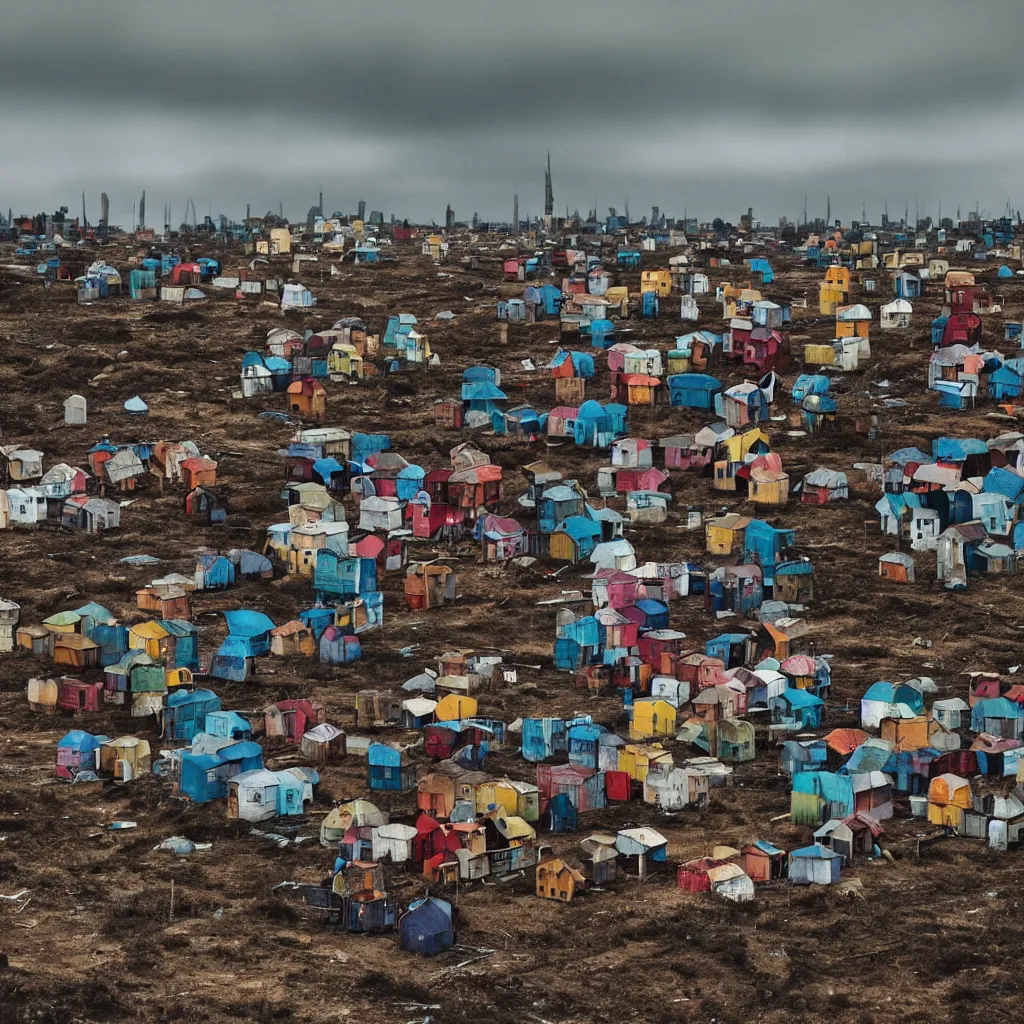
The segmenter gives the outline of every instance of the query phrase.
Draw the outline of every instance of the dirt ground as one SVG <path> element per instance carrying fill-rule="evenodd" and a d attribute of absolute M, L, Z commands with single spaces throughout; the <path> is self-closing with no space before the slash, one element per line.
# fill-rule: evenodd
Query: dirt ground
<path fill-rule="evenodd" d="M 894 859 L 844 871 L 864 883 L 860 898 L 780 883 L 758 889 L 756 902 L 737 907 L 676 889 L 672 871 L 639 882 L 619 881 L 564 906 L 532 896 L 532 876 L 459 889 L 458 948 L 430 961 L 403 953 L 395 938 L 328 933 L 279 882 L 317 882 L 332 860 L 316 840 L 282 849 L 226 818 L 222 802 L 195 808 L 174 800 L 154 777 L 83 794 L 53 781 L 56 740 L 70 728 L 159 739 L 149 722 L 112 711 L 78 719 L 33 714 L 24 695 L 29 677 L 55 674 L 50 664 L 21 652 L 0 658 L 0 895 L 30 890 L 27 906 L 0 904 L 0 949 L 10 961 L 0 973 L 0 1021 L 325 1021 L 710 1022 L 1003 1020 L 1020 1010 L 1019 950 L 1024 939 L 1019 851 L 998 856 L 967 838 L 917 844 L 930 829 L 901 800 L 882 842 Z M 258 416 L 263 409 L 285 410 L 284 395 L 236 400 L 241 357 L 276 326 L 323 329 L 343 315 L 359 315 L 382 334 L 388 313 L 414 312 L 442 363 L 352 385 L 328 384 L 328 424 L 390 433 L 394 450 L 429 469 L 446 464 L 448 449 L 471 437 L 505 468 L 506 514 L 526 483 L 517 467 L 541 457 L 594 492 L 606 452 L 572 446 L 529 447 L 491 436 L 434 429 L 432 401 L 458 395 L 461 370 L 479 360 L 500 366 L 510 400 L 555 405 L 549 375 L 522 371 L 522 358 L 544 365 L 557 348 L 558 324 L 514 325 L 501 346 L 493 303 L 522 289 L 501 282 L 497 259 L 469 272 L 455 260 L 441 268 L 401 245 L 394 266 L 352 268 L 332 279 L 324 262 L 303 274 L 319 305 L 294 315 L 217 296 L 187 310 L 119 299 L 79 308 L 70 284 L 45 288 L 0 270 L 0 428 L 3 442 L 43 449 L 46 463 L 86 464 L 86 450 L 106 433 L 115 441 L 189 439 L 220 461 L 218 489 L 230 506 L 227 526 L 205 529 L 184 518 L 182 490 L 144 491 L 122 514 L 122 529 L 99 537 L 20 528 L 0 533 L 0 596 L 20 602 L 24 624 L 93 599 L 135 622 L 134 590 L 159 574 L 192 571 L 198 549 L 261 548 L 266 526 L 283 518 L 281 449 L 293 428 Z M 878 578 L 877 559 L 886 549 L 870 499 L 855 498 L 834 509 L 791 503 L 769 520 L 795 528 L 797 552 L 814 560 L 816 597 L 810 614 L 815 650 L 835 656 L 827 728 L 856 724 L 859 696 L 874 680 L 933 676 L 943 697 L 966 694 L 965 670 L 1005 670 L 1020 662 L 1024 611 L 1017 577 L 971 578 L 967 593 L 949 593 L 934 581 L 934 554 L 916 553 L 918 583 L 901 587 Z M 586 712 L 610 727 L 626 722 L 618 698 L 589 696 L 551 667 L 555 611 L 536 602 L 586 584 L 581 566 L 551 577 L 551 563 L 524 570 L 483 566 L 472 542 L 458 549 L 458 602 L 448 609 L 411 614 L 401 600 L 402 573 L 384 574 L 385 627 L 363 637 L 363 661 L 340 667 L 297 658 L 262 660 L 251 683 L 215 685 L 225 707 L 249 712 L 288 695 L 324 700 L 330 721 L 353 730 L 353 695 L 366 687 L 394 688 L 453 646 L 500 651 L 521 667 L 517 684 L 481 697 L 481 713 L 509 721 L 520 715 Z M 988 403 L 968 413 L 941 413 L 925 386 L 931 322 L 942 295 L 916 302 L 912 329 L 881 333 L 876 312 L 890 291 L 879 271 L 881 293 L 853 293 L 874 311 L 871 367 L 834 380 L 841 420 L 828 435 L 793 438 L 779 421 L 768 426 L 791 480 L 818 466 L 842 470 L 907 444 L 926 448 L 941 433 L 987 438 L 1011 427 Z M 789 849 L 810 842 L 810 829 L 775 820 L 788 809 L 788 781 L 778 773 L 778 750 L 760 736 L 757 761 L 736 767 L 733 788 L 715 791 L 710 808 L 666 817 L 638 801 L 581 818 L 579 835 L 544 838 L 567 855 L 590 832 L 649 822 L 668 835 L 673 863 L 760 837 Z M 676 504 L 666 524 L 626 530 L 641 561 L 685 559 L 707 563 L 702 532 L 683 530 L 677 508 L 754 510 L 739 497 L 712 492 L 707 477 L 675 472 Z M 287 577 L 194 596 L 203 651 L 213 650 L 224 634 L 222 608 L 257 607 L 283 623 L 312 601 L 309 582 Z M 767 296 L 810 297 L 810 310 L 795 310 L 791 336 L 829 340 L 834 331 L 816 312 L 818 271 L 772 257 L 778 277 Z M 317 804 L 301 834 L 313 836 L 333 801 L 365 794 L 365 763 L 351 757 L 323 770 Z M 661 407 L 631 415 L 630 433 L 654 439 L 700 428 L 700 414 Z M 673 296 L 659 321 L 631 321 L 622 337 L 666 349 L 685 331 Z M 673 603 L 672 625 L 687 632 L 696 650 L 720 631 L 698 598 Z M 1004 313 L 985 319 L 985 344 L 1006 351 L 1001 322 L 1024 312 L 1024 285 L 999 281 Z M 152 849 L 171 834 L 213 844 L 184 861 Z M 394 870 L 389 886 L 402 905 L 429 890 L 422 877 Z M 534 769 L 505 750 L 487 762 L 488 772 L 532 780 Z M 61 402 L 76 391 L 89 401 L 88 426 L 64 426 Z M 588 397 L 607 397 L 608 367 L 598 352 Z M 413 793 L 377 800 L 397 817 L 414 813 Z M 124 416 L 121 403 L 139 393 L 151 407 L 145 421 Z M 721 330 L 720 306 L 702 296 L 700 326 Z M 877 412 L 882 437 L 872 440 L 854 430 L 854 420 Z M 135 568 L 118 560 L 142 552 L 162 558 L 160 566 Z M 741 266 L 709 271 L 712 281 L 745 279 Z M 139 825 L 115 835 L 97 826 L 126 817 Z M 787 411 L 797 359 L 775 412 Z M 669 253 L 645 254 L 645 266 L 666 266 Z M 719 372 L 728 385 L 743 378 L 732 363 Z M 906 408 L 885 409 L 881 397 L 903 398 Z M 449 325 L 432 322 L 446 308 L 458 315 Z M 123 268 L 126 250 L 118 246 L 107 257 Z M 413 557 L 431 557 L 432 545 L 420 543 Z M 677 759 L 697 752 L 671 743 Z M 636 270 L 619 276 L 636 290 Z"/>

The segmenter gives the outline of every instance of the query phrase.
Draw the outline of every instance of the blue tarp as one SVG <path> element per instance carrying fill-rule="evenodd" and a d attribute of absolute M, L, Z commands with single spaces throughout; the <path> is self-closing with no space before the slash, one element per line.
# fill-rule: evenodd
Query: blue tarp
<path fill-rule="evenodd" d="M 124 411 L 133 415 L 144 415 L 148 413 L 149 409 L 148 405 L 138 396 L 135 396 L 124 402 Z"/>
<path fill-rule="evenodd" d="M 1015 504 L 1020 502 L 1024 496 L 1024 479 L 1013 472 L 1000 467 L 995 467 L 985 477 L 983 483 L 983 491 L 989 493 L 996 493 L 1002 495 Z"/>

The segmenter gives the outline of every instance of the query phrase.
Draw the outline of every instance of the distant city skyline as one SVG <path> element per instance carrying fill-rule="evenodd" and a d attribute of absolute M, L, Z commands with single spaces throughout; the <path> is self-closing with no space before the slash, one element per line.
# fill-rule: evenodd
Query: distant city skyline
<path fill-rule="evenodd" d="M 947 204 L 929 208 L 917 197 L 916 202 L 883 203 L 883 210 L 862 209 L 857 212 L 842 213 L 826 194 L 819 210 L 808 196 L 806 214 L 802 208 L 773 217 L 762 216 L 755 208 L 753 222 L 768 227 L 775 227 L 783 216 L 788 224 L 800 226 L 839 221 L 845 225 L 861 221 L 878 227 L 886 216 L 892 224 L 903 222 L 913 225 L 930 217 L 934 226 L 945 220 L 971 220 L 977 212 L 982 219 L 995 219 L 1007 215 L 1016 218 L 1019 211 L 1016 205 L 994 209 L 980 205 Z M 246 205 L 219 209 L 209 202 L 204 206 L 193 193 L 176 203 L 166 199 L 158 203 L 151 193 L 146 195 L 145 226 L 160 231 L 162 227 L 165 205 L 171 210 L 171 225 L 176 231 L 181 224 L 194 222 L 201 227 L 207 215 L 216 223 L 222 215 L 235 224 L 245 220 Z M 628 209 L 630 223 L 652 222 L 652 209 L 657 209 L 659 218 L 680 223 L 685 219 L 708 223 L 719 218 L 738 227 L 746 209 L 701 212 L 685 207 L 675 211 L 655 202 L 646 207 Z M 447 204 L 440 217 L 412 218 L 400 211 L 382 210 L 360 198 L 346 206 L 333 205 L 324 198 L 324 216 L 329 218 L 336 213 L 349 217 L 367 219 L 374 213 L 380 213 L 386 225 L 391 219 L 429 226 L 433 221 L 439 229 L 445 227 L 449 210 Z M 59 195 L 52 202 L 33 207 L 8 202 L 0 212 L 6 218 L 8 209 L 16 216 L 53 213 L 62 206 L 68 206 L 68 218 L 81 217 L 83 199 Z M 283 201 L 264 207 L 252 203 L 249 215 L 255 218 L 283 216 L 291 225 L 304 223 L 309 213 L 319 206 L 319 192 L 304 209 L 288 210 Z M 499 213 L 491 217 L 475 211 L 452 210 L 454 223 L 472 224 L 475 214 L 480 223 L 511 224 L 514 205 L 506 217 Z M 134 197 L 130 210 L 123 201 L 120 206 L 128 215 L 120 218 L 111 211 L 108 222 L 127 230 L 138 225 L 140 192 Z M 101 195 L 85 195 L 85 205 L 88 224 L 95 225 L 101 221 Z M 603 222 L 613 209 L 621 216 L 628 210 L 624 201 L 596 207 L 598 220 Z M 542 222 L 544 213 L 526 208 L 520 200 L 520 222 Z M 592 203 L 585 207 L 569 206 L 568 216 L 578 213 L 583 221 L 594 208 Z M 567 210 L 556 208 L 553 217 L 557 221 L 566 218 Z M 119 205 L 111 201 L 110 210 L 115 211 Z"/>
<path fill-rule="evenodd" d="M 85 188 L 90 221 L 98 222 L 101 191 L 110 195 L 110 221 L 130 227 L 133 205 L 145 187 L 150 225 L 169 202 L 177 226 L 191 198 L 199 216 L 278 212 L 301 222 L 323 187 L 325 210 L 355 212 L 360 199 L 385 214 L 443 226 L 448 203 L 459 220 L 511 221 L 514 192 L 522 218 L 544 215 L 546 153 L 551 152 L 554 215 L 628 205 L 635 220 L 657 205 L 666 216 L 737 221 L 749 205 L 762 223 L 800 219 L 806 193 L 809 218 L 823 217 L 829 195 L 833 215 L 848 224 L 865 209 L 876 224 L 887 201 L 891 217 L 950 215 L 979 206 L 993 217 L 1024 203 L 1015 193 L 1024 147 L 1017 125 L 1024 82 L 1011 72 L 1024 31 L 1024 3 L 996 0 L 974 8 L 944 0 L 846 5 L 789 0 L 783 8 L 742 0 L 700 6 L 655 0 L 627 9 L 607 0 L 552 6 L 531 0 L 508 6 L 441 0 L 403 7 L 400 17 L 382 3 L 293 0 L 286 12 L 265 0 L 180 1 L 171 7 L 114 0 L 38 0 L 22 5 L 4 5 L 0 52 L 0 208 L 18 213 L 50 212 L 64 203 L 77 215 Z M 74 41 L 73 56 L 49 59 L 58 40 Z"/>

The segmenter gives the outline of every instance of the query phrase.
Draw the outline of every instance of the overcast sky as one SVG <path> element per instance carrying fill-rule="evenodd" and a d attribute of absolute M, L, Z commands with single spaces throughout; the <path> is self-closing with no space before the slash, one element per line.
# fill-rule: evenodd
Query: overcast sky
<path fill-rule="evenodd" d="M 1024 0 L 844 0 L 718 0 L 700 4 L 685 0 L 543 0 L 172 0 L 0 0 L 0 209 L 30 212 L 66 204 L 77 213 L 85 188 L 90 220 L 98 219 L 100 191 L 109 193 L 112 221 L 130 225 L 133 201 L 147 188 L 147 222 L 156 224 L 167 201 L 177 224 L 189 196 L 201 215 L 277 211 L 302 220 L 322 185 L 326 210 L 354 211 L 357 202 L 418 221 L 442 220 L 449 201 L 460 218 L 511 219 L 513 191 L 519 190 L 521 215 L 542 213 L 544 154 L 551 149 L 556 210 L 629 206 L 634 218 L 656 204 L 667 214 L 736 219 L 749 205 L 763 222 L 799 215 L 806 194 L 809 214 L 824 215 L 828 193 L 834 214 L 850 221 L 866 207 L 876 221 L 886 201 L 891 215 L 942 212 L 1024 206 L 1018 183 L 1024 144 L 1019 46 L 1024 35 Z"/>

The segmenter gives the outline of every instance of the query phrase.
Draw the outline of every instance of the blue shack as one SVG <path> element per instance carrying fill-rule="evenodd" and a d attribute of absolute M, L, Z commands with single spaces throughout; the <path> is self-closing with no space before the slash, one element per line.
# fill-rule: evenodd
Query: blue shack
<path fill-rule="evenodd" d="M 225 610 L 223 614 L 227 625 L 229 637 L 243 640 L 248 648 L 250 657 L 264 656 L 270 653 L 270 633 L 276 626 L 267 615 L 260 611 L 245 609 Z"/>
<path fill-rule="evenodd" d="M 332 664 L 341 664 L 361 660 L 361 644 L 357 636 L 345 634 L 341 628 L 333 624 L 326 627 L 319 639 L 318 646 L 320 660 L 325 663 Z"/>
<path fill-rule="evenodd" d="M 167 738 L 190 742 L 198 732 L 205 731 L 206 714 L 220 710 L 221 704 L 220 699 L 213 691 L 206 689 L 187 690 L 181 687 L 167 694 L 164 712 L 164 734 Z"/>
<path fill-rule="evenodd" d="M 854 774 L 875 771 L 883 771 L 892 759 L 893 753 L 891 745 L 887 742 L 870 737 L 854 749 L 847 760 L 838 770 L 840 774 Z"/>
<path fill-rule="evenodd" d="M 450 758 L 454 763 L 465 770 L 474 771 L 483 769 L 485 760 L 491 745 L 485 740 L 478 743 L 465 744 L 454 751 Z"/>
<path fill-rule="evenodd" d="M 275 628 L 271 619 L 262 612 L 242 609 L 223 612 L 228 628 L 228 634 L 211 661 L 210 676 L 228 681 L 243 682 L 254 672 L 254 658 L 269 654 L 271 630 Z"/>
<path fill-rule="evenodd" d="M 436 955 L 452 946 L 455 941 L 455 931 L 452 905 L 444 900 L 429 896 L 412 902 L 406 912 L 399 920 L 400 943 L 404 950 L 424 956 Z"/>
<path fill-rule="evenodd" d="M 416 777 L 414 768 L 408 764 L 406 752 L 388 744 L 380 743 L 371 743 L 367 753 L 368 775 L 368 785 L 371 790 L 382 791 L 406 791 L 416 788 Z"/>
<path fill-rule="evenodd" d="M 587 516 L 575 515 L 565 519 L 552 531 L 549 552 L 552 558 L 577 564 L 589 557 L 601 540 L 602 532 L 601 524 Z"/>
<path fill-rule="evenodd" d="M 565 752 L 568 744 L 566 723 L 562 718 L 524 718 L 522 723 L 521 740 L 521 750 L 524 760 L 535 763 Z"/>
<path fill-rule="evenodd" d="M 209 673 L 213 678 L 233 682 L 243 682 L 250 678 L 254 670 L 254 658 L 251 652 L 251 646 L 246 638 L 229 636 L 223 641 L 211 660 Z"/>
<path fill-rule="evenodd" d="M 57 744 L 56 773 L 58 777 L 71 779 L 81 772 L 89 771 L 94 772 L 98 770 L 100 747 L 109 739 L 105 736 L 90 734 L 82 730 L 72 730 L 59 740 Z"/>
<path fill-rule="evenodd" d="M 117 623 L 101 623 L 93 626 L 87 634 L 90 639 L 100 647 L 100 664 L 104 666 L 118 661 L 128 651 L 128 631 L 126 627 Z"/>
<path fill-rule="evenodd" d="M 545 824 L 548 831 L 558 834 L 574 833 L 577 829 L 578 812 L 571 799 L 567 793 L 556 793 L 550 799 L 545 814 Z"/>
<path fill-rule="evenodd" d="M 777 528 L 762 520 L 751 519 L 744 532 L 744 560 L 762 567 L 764 587 L 773 586 L 774 582 L 775 566 L 786 559 L 786 554 L 795 542 L 795 531 L 791 529 Z"/>
<path fill-rule="evenodd" d="M 540 533 L 552 533 L 560 523 L 569 517 L 581 515 L 585 511 L 586 499 L 577 488 L 566 484 L 557 484 L 544 490 L 541 495 L 538 511 L 538 520 Z"/>
<path fill-rule="evenodd" d="M 391 446 L 390 436 L 386 434 L 367 434 L 355 431 L 350 438 L 350 459 L 355 462 L 365 463 L 368 458 L 383 451 L 390 450 Z"/>
<path fill-rule="evenodd" d="M 279 816 L 301 815 L 305 808 L 305 801 L 312 797 L 312 783 L 303 779 L 300 769 L 273 772 L 265 769 L 255 769 L 233 776 L 228 782 L 228 818 L 252 821 L 266 820 Z"/>
<path fill-rule="evenodd" d="M 802 772 L 818 771 L 826 768 L 828 757 L 828 748 L 824 739 L 816 739 L 806 741 L 788 740 L 783 743 L 782 750 L 780 754 L 780 768 L 783 773 L 792 776 Z"/>
<path fill-rule="evenodd" d="M 557 316 L 560 311 L 563 299 L 561 289 L 549 283 L 546 283 L 539 288 L 540 294 L 543 304 L 545 316 Z"/>
<path fill-rule="evenodd" d="M 258 352 L 251 349 L 243 355 L 241 363 L 242 375 L 245 376 L 245 371 L 258 367 L 265 367 L 264 357 Z"/>
<path fill-rule="evenodd" d="M 897 298 L 908 299 L 913 299 L 921 297 L 923 289 L 922 281 L 918 275 L 908 270 L 896 275 L 894 282 L 894 290 Z"/>
<path fill-rule="evenodd" d="M 411 314 L 397 314 L 389 317 L 382 343 L 383 348 L 405 349 L 406 340 L 418 322 L 416 317 Z"/>
<path fill-rule="evenodd" d="M 772 283 L 774 279 L 774 273 L 768 261 L 762 258 L 756 258 L 749 260 L 751 273 L 760 277 L 761 283 L 766 285 Z"/>
<path fill-rule="evenodd" d="M 209 736 L 226 739 L 234 742 L 251 739 L 252 733 L 252 727 L 249 721 L 237 712 L 218 709 L 207 713 L 203 730 Z"/>
<path fill-rule="evenodd" d="M 758 385 L 751 382 L 746 382 L 732 386 L 714 396 L 714 411 L 717 416 L 725 420 L 731 426 L 736 427 L 768 421 L 771 413 L 770 403 L 767 394 Z"/>
<path fill-rule="evenodd" d="M 156 270 L 144 268 L 140 269 L 136 268 L 131 270 L 129 274 L 129 293 L 131 298 L 137 300 L 144 298 L 156 298 L 157 280 Z"/>
<path fill-rule="evenodd" d="M 988 381 L 989 390 L 995 400 L 999 402 L 1018 398 L 1024 388 L 1021 375 L 1009 365 L 1005 363 L 989 376 Z"/>
<path fill-rule="evenodd" d="M 591 319 L 588 329 L 580 333 L 589 333 L 592 346 L 604 349 L 610 348 L 616 341 L 615 325 L 610 319 L 604 318 Z"/>
<path fill-rule="evenodd" d="M 617 263 L 620 267 L 633 268 L 639 267 L 641 263 L 641 254 L 639 250 L 625 249 L 620 249 L 617 253 Z"/>
<path fill-rule="evenodd" d="M 546 368 L 555 371 L 554 376 L 569 376 L 586 379 L 594 377 L 595 367 L 593 357 L 586 353 L 559 349 Z M 566 373 L 569 367 L 565 366 L 567 362 L 571 363 L 571 373 Z"/>
<path fill-rule="evenodd" d="M 897 792 L 913 795 L 922 795 L 927 793 L 931 775 L 931 764 L 943 754 L 933 747 L 923 747 L 915 750 L 893 752 L 882 770 L 893 778 Z"/>
<path fill-rule="evenodd" d="M 667 603 L 650 598 L 644 598 L 637 601 L 628 611 L 628 616 L 639 623 L 641 630 L 663 630 L 669 628 L 669 609 Z"/>
<path fill-rule="evenodd" d="M 813 598 L 813 565 L 809 559 L 797 559 L 779 562 L 773 567 L 771 580 L 765 579 L 765 584 L 773 587 L 773 595 L 776 599 L 795 604 L 805 604 Z"/>
<path fill-rule="evenodd" d="M 828 771 L 803 771 L 793 775 L 791 797 L 791 821 L 795 824 L 805 824 L 817 827 L 832 818 L 844 819 L 856 812 L 852 776 L 836 774 Z"/>
<path fill-rule="evenodd" d="M 598 657 L 601 644 L 601 627 L 595 616 L 589 615 L 558 626 L 554 650 L 555 667 L 559 670 L 572 671 L 585 664 L 593 663 Z"/>
<path fill-rule="evenodd" d="M 181 754 L 179 772 L 179 790 L 181 796 L 196 804 L 207 803 L 227 796 L 227 779 L 223 770 L 224 762 L 218 755 L 208 754 L 198 754 L 186 751 Z"/>
<path fill-rule="evenodd" d="M 257 743 L 251 740 L 240 740 L 220 748 L 217 753 L 224 763 L 224 775 L 229 779 L 236 775 L 263 768 L 263 754 L 262 747 Z"/>
<path fill-rule="evenodd" d="M 756 637 L 747 632 L 733 632 L 722 634 L 706 642 L 705 647 L 706 656 L 720 659 L 727 669 L 746 665 L 751 658 L 756 642 Z"/>
<path fill-rule="evenodd" d="M 1013 506 L 1003 494 L 982 492 L 974 495 L 969 492 L 957 491 L 954 496 L 954 500 L 950 512 L 952 522 L 965 523 L 975 519 L 980 521 L 990 534 L 1004 535 L 1009 532 L 1013 521 Z"/>
<path fill-rule="evenodd" d="M 804 427 L 809 433 L 818 433 L 826 423 L 834 421 L 838 406 L 836 399 L 826 394 L 809 394 L 801 401 L 801 416 Z"/>
<path fill-rule="evenodd" d="M 197 582 L 201 581 L 201 589 L 207 590 L 214 589 L 225 589 L 235 583 L 235 567 L 229 559 L 216 553 L 201 554 L 197 559 L 196 570 Z"/>
<path fill-rule="evenodd" d="M 461 392 L 463 408 L 465 412 L 480 412 L 489 416 L 500 409 L 497 403 L 507 401 L 507 397 L 504 392 L 493 383 L 485 381 L 462 383 Z"/>
<path fill-rule="evenodd" d="M 274 392 L 284 392 L 292 380 L 292 366 L 290 361 L 284 357 L 274 356 L 266 356 L 264 363 L 271 376 L 272 385 Z"/>
<path fill-rule="evenodd" d="M 801 374 L 796 379 L 791 390 L 791 397 L 794 403 L 801 403 L 804 398 L 810 395 L 824 395 L 828 393 L 831 382 L 827 376 L 819 374 Z"/>
<path fill-rule="evenodd" d="M 90 601 L 80 607 L 73 610 L 75 614 L 80 616 L 81 620 L 77 628 L 83 635 L 89 636 L 95 627 L 101 624 L 107 624 L 113 621 L 114 617 L 109 610 L 95 602 Z"/>
<path fill-rule="evenodd" d="M 489 366 L 481 365 L 475 365 L 465 369 L 462 374 L 462 384 L 470 383 L 485 382 L 497 385 L 501 384 L 500 373 L 498 369 Z"/>
<path fill-rule="evenodd" d="M 721 393 L 722 385 L 718 379 L 710 375 L 698 373 L 673 374 L 667 378 L 671 406 L 682 407 L 710 411 L 714 408 L 716 396 Z"/>
<path fill-rule="evenodd" d="M 353 262 L 357 264 L 372 263 L 377 263 L 380 256 L 380 251 L 374 246 L 364 246 L 356 245 L 352 251 L 353 255 Z"/>
<path fill-rule="evenodd" d="M 1021 739 L 1024 734 L 1024 707 L 1004 696 L 979 700 L 971 710 L 971 729 L 975 732 L 984 732 L 1000 738 L 1013 739 Z"/>
<path fill-rule="evenodd" d="M 574 437 L 576 444 L 598 447 L 610 447 L 613 441 L 625 433 L 628 410 L 626 406 L 610 402 L 604 406 L 594 400 L 587 400 L 579 408 L 574 426 Z"/>
<path fill-rule="evenodd" d="M 208 257 L 201 257 L 196 261 L 200 268 L 202 281 L 208 281 L 220 275 L 221 270 L 221 266 L 218 260 Z"/>
<path fill-rule="evenodd" d="M 375 559 L 342 555 L 327 548 L 318 549 L 314 574 L 314 589 L 323 593 L 354 597 L 377 591 L 377 568 Z"/>
<path fill-rule="evenodd" d="M 840 881 L 842 857 L 832 849 L 817 842 L 809 846 L 794 850 L 790 854 L 788 873 L 789 880 L 794 884 L 831 884 Z"/>
<path fill-rule="evenodd" d="M 175 618 L 174 620 L 159 620 L 159 624 L 167 633 L 169 638 L 173 643 L 173 653 L 169 655 L 170 662 L 169 666 L 178 669 L 187 669 L 195 673 L 199 668 L 199 649 L 198 645 L 199 629 L 193 623 Z"/>
<path fill-rule="evenodd" d="M 595 770 L 599 769 L 599 757 L 601 737 L 608 731 L 602 726 L 592 722 L 579 722 L 568 726 L 568 759 L 570 763 Z"/>
<path fill-rule="evenodd" d="M 333 457 L 328 456 L 314 460 L 312 464 L 313 481 L 322 483 L 328 490 L 339 491 L 343 489 L 348 478 L 346 466 Z"/>
<path fill-rule="evenodd" d="M 413 499 L 423 488 L 423 482 L 426 474 L 423 468 L 414 464 L 409 464 L 400 470 L 396 479 L 396 497 L 403 502 L 407 502 Z"/>
<path fill-rule="evenodd" d="M 934 380 L 929 388 L 939 394 L 939 407 L 963 411 L 967 410 L 972 404 L 976 395 L 976 383 L 969 381 L 958 381 Z"/>
<path fill-rule="evenodd" d="M 526 301 L 522 299 L 498 300 L 496 311 L 497 319 L 501 321 L 518 322 L 526 320 Z"/>
<path fill-rule="evenodd" d="M 956 438 L 942 436 L 932 440 L 932 461 L 960 464 L 965 471 L 964 476 L 981 475 L 981 468 L 987 469 L 991 461 L 990 453 L 986 442 L 977 438 Z"/>
<path fill-rule="evenodd" d="M 802 730 L 811 730 L 819 728 L 821 724 L 824 703 L 821 698 L 806 690 L 788 687 L 779 694 L 768 699 L 768 706 L 774 724 L 790 725 Z"/>
<path fill-rule="evenodd" d="M 505 411 L 496 411 L 492 416 L 492 427 L 496 435 L 501 436 L 509 435 L 524 440 L 537 440 L 545 430 L 547 414 L 539 414 L 530 406 L 525 404 Z"/>

